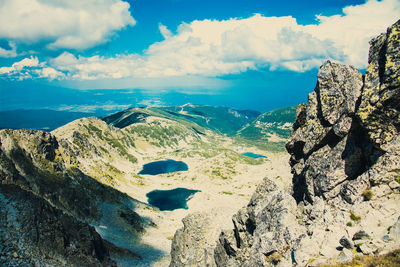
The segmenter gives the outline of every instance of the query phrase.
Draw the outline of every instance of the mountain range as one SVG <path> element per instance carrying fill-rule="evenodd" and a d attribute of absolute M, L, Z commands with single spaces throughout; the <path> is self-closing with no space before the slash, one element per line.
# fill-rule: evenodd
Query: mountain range
<path fill-rule="evenodd" d="M 189 104 L 175 107 L 135 107 L 104 117 L 85 117 L 71 120 L 84 114 L 67 114 L 68 123 L 62 126 L 37 123 L 35 127 L 58 127 L 51 131 L 23 129 L 0 129 L 0 266 L 7 266 L 285 266 L 315 266 L 319 264 L 364 261 L 387 252 L 388 266 L 397 266 L 400 246 L 400 165 L 400 81 L 400 20 L 385 32 L 372 40 L 366 76 L 353 67 L 327 61 L 319 69 L 316 88 L 309 94 L 307 103 L 263 113 L 255 111 Z M 149 192 L 172 191 L 178 188 L 186 188 L 196 193 L 185 198 L 187 209 L 161 210 L 149 204 Z M 172 160 L 184 163 L 188 169 L 155 175 L 141 174 L 142 167 L 149 163 Z"/>

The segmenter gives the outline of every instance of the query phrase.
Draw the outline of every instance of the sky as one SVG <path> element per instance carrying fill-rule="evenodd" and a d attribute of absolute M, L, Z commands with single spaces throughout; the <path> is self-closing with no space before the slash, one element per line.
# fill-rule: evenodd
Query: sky
<path fill-rule="evenodd" d="M 69 111 L 118 110 L 137 105 L 180 105 L 188 102 L 202 104 L 231 106 L 235 108 L 265 111 L 306 101 L 307 95 L 315 86 L 318 68 L 327 59 L 344 64 L 350 64 L 363 71 L 366 67 L 370 39 L 380 34 L 400 18 L 400 0 L 374 0 L 276 1 L 254 0 L 131 0 L 0 0 L 0 110 L 49 108 Z"/>

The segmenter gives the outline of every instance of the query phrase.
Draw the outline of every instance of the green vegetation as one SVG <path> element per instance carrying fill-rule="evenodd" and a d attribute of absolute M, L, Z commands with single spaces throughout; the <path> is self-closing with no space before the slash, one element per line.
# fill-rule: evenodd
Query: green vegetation
<path fill-rule="evenodd" d="M 222 191 L 222 194 L 231 195 L 233 195 L 233 193 L 229 191 Z"/>
<path fill-rule="evenodd" d="M 194 130 L 200 134 L 204 133 L 204 128 L 209 129 L 221 134 L 234 135 L 242 127 L 256 118 L 260 113 L 256 111 L 242 110 L 236 110 L 225 107 L 218 107 L 202 105 L 183 105 L 185 106 L 173 107 L 160 107 L 138 108 L 129 109 L 125 111 L 114 114 L 102 119 L 107 123 L 119 128 L 123 128 L 127 126 L 142 122 L 144 117 L 152 116 L 169 119 L 180 123 L 188 127 L 191 126 Z"/>
<path fill-rule="evenodd" d="M 359 267 L 363 266 L 374 267 L 372 266 L 387 267 L 400 266 L 400 250 L 395 250 L 391 252 L 383 255 L 375 256 L 360 256 L 358 255 L 354 257 L 352 261 L 348 263 L 328 264 L 321 265 L 321 267 Z"/>
<path fill-rule="evenodd" d="M 286 142 L 268 142 L 264 140 L 257 141 L 246 139 L 242 137 L 234 137 L 234 144 L 238 145 L 239 146 L 248 146 L 246 147 L 254 146 L 262 150 L 277 153 L 286 151 L 285 146 Z"/>
<path fill-rule="evenodd" d="M 130 136 L 126 135 L 120 139 L 115 139 L 109 131 L 103 131 L 92 124 L 86 124 L 88 125 L 83 125 L 89 134 L 79 134 L 76 136 L 74 136 L 72 143 L 79 147 L 80 151 L 85 151 L 84 147 L 85 143 L 89 143 L 87 139 L 91 136 L 95 136 L 100 140 L 106 141 L 109 145 L 117 150 L 120 155 L 124 157 L 132 163 L 136 163 L 137 159 L 127 151 L 126 147 L 128 146 L 135 147 L 134 141 Z M 109 153 L 108 148 L 102 147 L 101 145 L 96 147 L 106 154 Z M 85 141 L 81 140 L 86 137 Z"/>
<path fill-rule="evenodd" d="M 353 211 L 348 212 L 350 213 L 350 218 L 352 221 L 359 222 L 361 219 L 361 217 L 354 214 Z"/>
<path fill-rule="evenodd" d="M 270 259 L 273 264 L 277 264 L 281 261 L 282 257 L 282 255 L 281 254 L 277 252 L 273 252 L 271 256 L 270 255 Z"/>
<path fill-rule="evenodd" d="M 347 226 L 352 227 L 353 225 L 351 221 L 350 221 L 346 223 Z"/>
<path fill-rule="evenodd" d="M 291 127 L 296 117 L 296 106 L 287 107 L 267 112 L 259 116 L 259 112 L 234 110 L 226 107 L 216 107 L 200 105 L 192 105 L 188 104 L 180 107 L 162 107 L 134 108 L 114 114 L 103 119 L 106 122 L 117 127 L 124 128 L 130 133 L 136 134 L 144 138 L 151 144 L 158 147 L 177 146 L 180 140 L 186 140 L 187 136 L 196 136 L 205 134 L 205 129 L 209 129 L 217 133 L 234 137 L 236 142 L 250 146 L 255 146 L 262 150 L 276 152 L 281 152 L 285 151 L 285 141 L 289 136 L 291 132 Z M 143 122 L 145 118 L 150 116 L 167 119 L 178 123 L 175 125 L 164 126 L 159 122 L 155 121 L 148 125 L 138 123 Z M 282 141 L 270 142 L 266 141 L 270 135 L 276 135 Z M 207 151 L 201 151 L 205 158 L 214 156 Z M 90 130 L 96 134 L 95 129 Z"/>
<path fill-rule="evenodd" d="M 162 126 L 160 122 L 156 121 L 149 125 L 145 125 L 141 124 L 139 125 L 134 125 L 127 130 L 129 133 L 137 135 L 144 138 L 151 144 L 158 147 L 165 147 L 170 146 L 168 147 L 178 146 L 180 140 L 187 140 L 185 139 L 192 134 L 184 127 L 180 125 L 176 124 L 166 126 Z"/>
<path fill-rule="evenodd" d="M 108 168 L 109 171 L 118 175 L 123 175 L 123 172 L 121 171 L 117 168 L 110 164 L 106 162 L 105 161 L 104 166 Z"/>
<path fill-rule="evenodd" d="M 134 185 L 141 186 L 145 185 L 144 178 L 142 176 L 138 175 L 134 175 L 132 180 L 130 180 L 130 183 Z"/>
<path fill-rule="evenodd" d="M 371 190 L 367 189 L 368 190 L 364 190 L 362 194 L 364 199 L 364 200 L 368 201 L 372 199 L 373 195 L 373 192 Z"/>
<path fill-rule="evenodd" d="M 291 106 L 267 112 L 262 114 L 255 120 L 251 123 L 242 128 L 238 133 L 238 136 L 242 137 L 242 138 L 254 141 L 261 142 L 261 141 L 266 142 L 268 135 L 276 135 L 281 138 L 286 139 L 290 136 L 291 130 L 291 126 L 294 122 L 296 118 L 296 110 L 297 106 Z"/>
<path fill-rule="evenodd" d="M 221 134 L 225 134 L 230 136 L 235 135 L 238 130 L 248 123 L 255 119 L 260 113 L 256 111 L 242 110 L 236 110 L 225 107 L 218 107 L 202 105 L 186 105 L 182 107 L 165 107 L 157 108 L 159 112 L 162 111 L 167 112 L 167 116 L 194 123 L 200 126 L 214 131 Z"/>
<path fill-rule="evenodd" d="M 87 124 L 89 125 L 83 125 L 87 130 L 90 136 L 91 135 L 95 135 L 100 139 L 102 139 L 103 135 L 101 130 L 91 124 Z"/>

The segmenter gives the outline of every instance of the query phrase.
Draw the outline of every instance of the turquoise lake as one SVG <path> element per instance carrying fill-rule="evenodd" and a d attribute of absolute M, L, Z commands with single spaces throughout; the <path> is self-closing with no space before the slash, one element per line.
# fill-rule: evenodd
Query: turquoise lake
<path fill-rule="evenodd" d="M 242 153 L 242 155 L 256 159 L 261 158 L 268 158 L 265 156 L 260 154 L 256 154 L 251 152 L 245 152 L 247 153 Z"/>
<path fill-rule="evenodd" d="M 170 190 L 154 190 L 146 194 L 149 204 L 156 207 L 162 211 L 166 210 L 171 211 L 177 209 L 187 209 L 187 202 L 193 194 L 201 191 L 199 190 L 192 190 L 184 188 L 177 188 Z"/>
<path fill-rule="evenodd" d="M 166 159 L 168 160 L 157 161 L 148 163 L 143 165 L 143 169 L 137 174 L 158 175 L 156 174 L 170 173 L 180 171 L 187 171 L 189 166 L 185 163 L 181 161 L 177 161 L 170 159 Z"/>

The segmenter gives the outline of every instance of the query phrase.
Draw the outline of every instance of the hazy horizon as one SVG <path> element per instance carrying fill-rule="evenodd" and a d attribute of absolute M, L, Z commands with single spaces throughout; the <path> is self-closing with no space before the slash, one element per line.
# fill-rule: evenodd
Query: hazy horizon
<path fill-rule="evenodd" d="M 174 106 L 189 103 L 224 106 L 240 109 L 249 109 L 263 112 L 304 102 L 316 83 L 316 76 L 319 66 L 328 59 L 345 64 L 353 65 L 363 72 L 367 63 L 369 40 L 382 32 L 397 19 L 400 12 L 399 0 L 339 1 L 288 1 L 277 3 L 262 1 L 232 1 L 130 0 L 84 1 L 53 2 L 33 0 L 28 6 L 24 1 L 6 0 L 0 6 L 0 110 L 33 109 L 48 109 L 69 111 L 100 112 L 119 111 L 131 106 Z"/>

